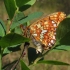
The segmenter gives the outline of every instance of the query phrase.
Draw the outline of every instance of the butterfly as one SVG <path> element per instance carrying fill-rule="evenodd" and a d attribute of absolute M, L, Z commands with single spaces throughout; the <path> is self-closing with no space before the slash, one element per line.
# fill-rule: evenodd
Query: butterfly
<path fill-rule="evenodd" d="M 40 19 L 33 23 L 28 26 L 28 27 L 29 28 L 25 29 L 25 34 L 27 34 L 29 32 L 32 40 L 33 42 L 37 47 L 37 53 L 40 52 L 41 53 L 43 49 L 49 50 L 48 49 L 50 48 L 55 44 L 56 40 L 55 35 L 56 37 L 56 29 L 59 24 L 62 20 L 66 18 L 66 14 L 63 12 L 56 12 L 54 13 L 53 13 Z M 29 30 L 27 33 L 27 29 Z"/>

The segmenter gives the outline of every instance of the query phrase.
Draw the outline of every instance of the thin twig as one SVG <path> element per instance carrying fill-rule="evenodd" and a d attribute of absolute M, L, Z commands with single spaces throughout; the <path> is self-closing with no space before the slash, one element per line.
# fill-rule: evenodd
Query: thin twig
<path fill-rule="evenodd" d="M 29 43 L 27 43 L 25 42 L 23 50 L 20 57 L 16 63 L 15 63 L 11 69 L 12 70 L 14 70 L 17 66 L 20 60 L 23 55 L 24 52 L 27 47 L 28 49 Z"/>

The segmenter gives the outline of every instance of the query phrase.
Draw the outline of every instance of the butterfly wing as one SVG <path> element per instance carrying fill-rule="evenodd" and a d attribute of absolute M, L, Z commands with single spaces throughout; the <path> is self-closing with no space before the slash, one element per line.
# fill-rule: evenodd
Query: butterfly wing
<path fill-rule="evenodd" d="M 45 17 L 30 25 L 29 30 L 30 28 L 30 33 L 34 38 L 35 40 L 39 42 L 43 45 L 44 45 L 44 48 L 48 49 L 50 46 L 51 48 L 53 44 L 54 46 L 56 39 L 55 40 L 56 33 L 56 29 L 59 23 L 65 18 L 66 14 L 65 14 L 62 12 L 57 12 L 55 13 L 54 13 Z"/>

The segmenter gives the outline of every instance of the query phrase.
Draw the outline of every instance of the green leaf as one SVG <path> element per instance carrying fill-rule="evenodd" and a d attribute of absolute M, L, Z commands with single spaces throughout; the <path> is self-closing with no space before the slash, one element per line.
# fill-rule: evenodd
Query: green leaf
<path fill-rule="evenodd" d="M 56 45 L 70 45 L 70 18 L 67 18 L 61 22 L 58 27 L 56 31 Z"/>
<path fill-rule="evenodd" d="M 63 62 L 51 60 L 42 60 L 44 61 L 39 61 L 36 63 L 42 63 L 47 64 L 58 65 L 70 65 L 70 64 Z"/>
<path fill-rule="evenodd" d="M 4 0 L 4 2 L 8 15 L 10 19 L 12 19 L 14 15 L 16 10 L 15 1 L 13 0 Z"/>
<path fill-rule="evenodd" d="M 25 64 L 22 59 L 21 61 L 20 59 L 21 69 L 22 70 L 30 70 Z"/>
<path fill-rule="evenodd" d="M 23 6 L 25 4 L 31 0 L 14 0 L 16 1 L 16 5 L 19 7 Z"/>
<path fill-rule="evenodd" d="M 5 36 L 6 32 L 6 27 L 3 21 L 0 19 L 0 36 Z"/>
<path fill-rule="evenodd" d="M 3 54 L 7 54 L 11 52 L 11 51 L 8 50 L 8 48 L 5 48 L 3 52 Z"/>
<path fill-rule="evenodd" d="M 63 51 L 67 51 L 63 49 L 59 49 L 55 48 L 50 51 L 51 52 L 58 52 L 59 50 L 59 52 Z"/>
<path fill-rule="evenodd" d="M 20 27 L 16 27 L 14 32 L 18 34 L 22 34 L 22 29 L 21 31 Z"/>
<path fill-rule="evenodd" d="M 70 51 L 70 46 L 66 45 L 60 45 L 56 47 L 52 50 L 59 50 Z"/>
<path fill-rule="evenodd" d="M 23 12 L 20 12 L 16 13 L 16 14 L 13 19 L 13 22 L 11 23 L 16 22 L 17 22 L 23 19 L 24 17 L 25 19 L 25 16 Z M 27 25 L 27 23 L 24 24 Z"/>
<path fill-rule="evenodd" d="M 66 17 L 69 18 L 70 18 L 70 14 Z"/>
<path fill-rule="evenodd" d="M 11 34 L 8 34 L 2 38 L 1 38 L 0 42 L 0 46 L 3 47 L 7 47 L 20 44 L 24 42 L 27 42 L 31 40 L 29 39 L 24 37 L 18 34 L 14 33 L 9 33 Z"/>
<path fill-rule="evenodd" d="M 5 48 L 4 47 L 3 56 L 8 54 L 12 52 L 20 51 L 21 49 L 20 50 L 20 45 L 12 45 L 14 46 L 10 46 Z"/>
<path fill-rule="evenodd" d="M 0 23 L 1 23 L 5 31 L 6 31 L 6 26 L 4 22 L 0 19 Z"/>
<path fill-rule="evenodd" d="M 16 14 L 13 19 L 13 22 L 17 22 L 25 17 L 24 13 L 23 12 L 20 12 L 16 13 Z M 22 29 L 21 31 L 20 26 L 16 27 L 14 31 L 15 33 L 22 34 Z M 26 26 L 26 23 L 25 24 Z"/>
<path fill-rule="evenodd" d="M 20 11 L 24 11 L 33 5 L 36 1 L 37 0 L 31 0 L 29 1 L 22 6 L 20 7 L 19 8 Z"/>
<path fill-rule="evenodd" d="M 33 5 L 36 1 L 37 0 L 30 0 L 30 1 L 25 4 L 25 5 L 30 4 L 28 5 Z"/>
<path fill-rule="evenodd" d="M 11 30 L 20 25 L 24 23 L 24 24 L 28 21 L 32 20 L 36 18 L 40 18 L 38 17 L 42 16 L 43 13 L 41 12 L 35 12 L 31 14 L 30 14 L 24 18 L 23 18 L 18 21 L 14 21 L 12 24 L 10 28 L 11 28 Z"/>
<path fill-rule="evenodd" d="M 14 18 L 13 17 L 13 22 L 17 22 L 23 19 L 24 17 L 25 19 L 25 16 L 23 12 L 19 12 L 17 13 L 16 14 Z M 28 23 L 25 23 L 25 27 L 27 24 Z"/>
<path fill-rule="evenodd" d="M 30 24 L 29 20 L 27 23 L 27 26 L 31 25 Z"/>
<path fill-rule="evenodd" d="M 25 17 L 24 13 L 22 12 L 17 12 L 14 17 L 13 20 L 13 22 L 17 22 Z"/>
<path fill-rule="evenodd" d="M 0 35 L 1 37 L 5 35 L 4 29 L 3 28 L 1 24 L 0 25 Z"/>

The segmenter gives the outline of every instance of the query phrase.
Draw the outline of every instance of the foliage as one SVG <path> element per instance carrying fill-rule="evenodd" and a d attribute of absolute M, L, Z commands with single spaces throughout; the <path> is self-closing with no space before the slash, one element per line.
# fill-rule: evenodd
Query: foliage
<path fill-rule="evenodd" d="M 21 59 L 23 52 L 24 54 L 25 46 L 29 46 L 29 43 L 27 43 L 31 40 L 28 38 L 23 36 L 22 28 L 25 26 L 26 27 L 31 24 L 27 22 L 30 22 L 28 21 L 35 19 L 35 18 L 39 18 L 43 13 L 41 12 L 37 12 L 31 13 L 28 15 L 26 17 L 22 11 L 24 11 L 33 5 L 36 1 L 37 0 L 4 0 L 4 3 L 9 17 L 8 21 L 7 25 L 8 23 L 9 28 L 7 29 L 7 27 L 6 27 L 4 22 L 0 19 L 0 49 L 1 47 L 0 56 L 0 68 L 1 66 L 0 70 L 3 70 L 1 69 L 5 70 L 5 68 L 6 68 L 11 65 L 12 65 L 11 70 L 15 70 L 14 69 L 16 70 L 16 67 L 19 62 L 20 62 L 21 66 L 21 69 L 24 70 L 22 69 L 26 70 L 30 70 Z M 46 55 L 48 55 L 46 54 L 52 50 L 54 51 L 55 50 L 70 50 L 70 18 L 69 16 L 61 22 L 58 27 L 56 33 L 56 42 L 54 46 L 51 50 L 47 51 L 44 53 L 36 54 L 36 49 L 34 48 L 28 48 L 28 56 L 29 64 L 33 64 L 33 63 L 37 64 L 40 63 L 56 65 L 70 65 L 70 64 L 63 62 L 50 60 L 46 60 L 45 62 L 44 57 Z M 15 61 L 12 63 L 4 67 L 1 67 L 2 63 L 1 64 L 2 57 L 6 54 L 10 54 L 8 53 L 14 52 L 10 50 L 10 48 L 14 48 L 18 47 L 16 48 L 20 47 L 20 46 L 23 42 L 24 44 L 24 48 L 20 57 L 18 61 L 17 59 L 16 63 Z M 13 50 L 16 51 L 18 50 Z M 8 32 L 6 31 L 8 30 Z M 32 55 L 32 59 L 31 57 Z M 15 63 L 15 67 L 14 65 Z"/>

